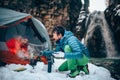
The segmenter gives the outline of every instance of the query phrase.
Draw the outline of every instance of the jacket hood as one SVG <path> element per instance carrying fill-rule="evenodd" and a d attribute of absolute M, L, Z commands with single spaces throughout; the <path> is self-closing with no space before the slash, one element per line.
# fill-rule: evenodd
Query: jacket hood
<path fill-rule="evenodd" d="M 66 42 L 66 40 L 70 37 L 75 35 L 70 31 L 65 31 L 65 33 L 61 40 L 60 41 L 61 45 L 62 44 Z"/>

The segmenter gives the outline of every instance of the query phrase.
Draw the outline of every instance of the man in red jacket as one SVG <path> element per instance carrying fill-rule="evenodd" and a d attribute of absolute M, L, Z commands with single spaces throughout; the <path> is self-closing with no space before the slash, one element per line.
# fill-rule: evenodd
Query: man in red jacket
<path fill-rule="evenodd" d="M 23 59 L 27 58 L 28 60 L 29 58 L 29 53 L 27 49 L 28 43 L 28 39 L 24 38 L 20 36 L 17 36 L 19 37 L 9 39 L 6 43 L 7 46 L 9 50 L 12 54 L 14 54 Z"/>

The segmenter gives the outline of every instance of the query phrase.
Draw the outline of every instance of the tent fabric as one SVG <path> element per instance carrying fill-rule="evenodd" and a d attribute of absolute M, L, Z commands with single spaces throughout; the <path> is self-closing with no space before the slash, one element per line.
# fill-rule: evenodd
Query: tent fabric
<path fill-rule="evenodd" d="M 6 28 L 6 27 L 18 25 L 20 23 L 27 20 L 33 16 L 28 16 L 24 18 L 16 22 L 16 23 L 3 26 L 0 26 L 0 28 Z"/>
<path fill-rule="evenodd" d="M 36 19 L 32 16 L 30 14 L 22 13 L 8 9 L 2 8 L 0 8 L 0 46 L 3 48 L 0 48 L 0 61 L 7 62 L 5 63 L 11 64 L 9 63 L 24 64 L 28 64 L 29 62 L 30 61 L 23 60 L 14 55 L 10 53 L 6 47 L 6 44 L 4 48 L 3 45 L 4 47 L 3 43 L 5 44 L 7 40 L 8 40 L 16 36 L 16 35 L 20 35 L 25 37 L 28 38 L 30 45 L 31 43 L 34 47 L 35 49 L 35 46 L 40 46 L 39 50 L 44 49 L 51 49 L 51 45 L 49 36 L 45 27 L 40 21 Z"/>
<path fill-rule="evenodd" d="M 45 27 L 41 22 L 30 15 L 31 14 L 21 13 L 13 10 L 2 8 L 0 8 L 0 28 L 4 28 L 2 27 L 4 26 L 8 25 L 8 26 L 8 28 L 4 29 L 0 29 L 0 35 L 3 40 L 1 41 L 8 40 L 10 37 L 11 39 L 11 35 L 13 38 L 13 34 L 24 35 L 25 34 L 23 34 L 26 27 L 25 27 L 26 25 L 25 24 L 27 23 L 23 22 L 22 21 L 29 19 L 31 19 L 33 23 L 36 30 L 38 31 L 35 31 L 39 33 L 38 34 L 42 37 L 41 40 L 44 44 L 45 45 L 46 45 L 48 49 L 48 46 L 50 50 L 51 49 L 51 45 L 50 41 L 49 36 Z M 32 33 L 30 30 L 28 34 L 27 32 L 27 36 Z M 6 34 L 6 36 L 4 39 L 4 35 L 2 34 Z M 22 24 L 18 24 L 16 23 L 20 23 Z M 12 25 L 9 25 L 7 24 L 11 24 Z M 13 27 L 16 26 L 16 28 Z M 15 24 L 17 25 L 13 25 L 14 24 Z M 11 27 L 13 28 L 10 28 Z M 19 31 L 19 34 L 18 33 Z"/>
<path fill-rule="evenodd" d="M 8 51 L 8 48 L 5 42 L 0 42 L 0 50 L 4 50 Z"/>
<path fill-rule="evenodd" d="M 32 18 L 33 24 L 34 22 L 36 29 L 40 32 L 38 33 L 42 35 L 40 36 L 45 36 L 46 40 L 49 44 L 46 44 L 46 47 L 47 45 L 50 50 L 51 48 L 51 46 L 49 37 L 48 33 L 43 24 L 36 19 L 34 18 Z M 38 28 L 38 26 L 39 26 L 39 27 Z M 40 27 L 42 28 L 39 28 Z"/>
<path fill-rule="evenodd" d="M 17 21 L 24 18 L 28 16 L 30 16 L 30 14 L 22 13 L 8 9 L 2 8 L 0 8 L 0 26 L 5 26 L 3 25 L 9 24 L 13 22 Z"/>
<path fill-rule="evenodd" d="M 11 52 L 5 51 L 0 51 L 0 63 L 1 61 L 4 62 L 8 64 L 12 64 L 12 63 L 16 64 L 20 64 L 25 65 L 30 63 L 29 60 L 25 59 L 27 60 L 22 59 L 18 57 L 16 57 L 18 56 L 10 53 Z"/>

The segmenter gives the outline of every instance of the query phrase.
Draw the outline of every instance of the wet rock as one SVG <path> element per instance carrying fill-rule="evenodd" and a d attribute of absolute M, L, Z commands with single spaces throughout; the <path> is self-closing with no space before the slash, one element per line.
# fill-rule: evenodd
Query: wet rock
<path fill-rule="evenodd" d="M 104 12 L 99 11 L 95 11 L 89 14 L 86 13 L 81 11 L 81 13 L 79 15 L 77 28 L 76 33 L 78 38 L 81 40 L 84 38 L 84 42 L 85 44 L 88 48 L 90 52 L 91 57 L 120 57 L 120 27 L 120 2 L 119 0 L 113 1 L 115 0 L 107 0 L 109 1 L 108 4 L 109 4 L 107 8 Z"/>
<path fill-rule="evenodd" d="M 120 59 L 118 58 L 111 58 L 113 59 L 107 58 L 92 58 L 91 57 L 90 62 L 98 66 L 101 66 L 109 70 L 111 74 L 112 77 L 118 80 L 120 79 L 120 73 L 119 75 L 120 71 Z"/>

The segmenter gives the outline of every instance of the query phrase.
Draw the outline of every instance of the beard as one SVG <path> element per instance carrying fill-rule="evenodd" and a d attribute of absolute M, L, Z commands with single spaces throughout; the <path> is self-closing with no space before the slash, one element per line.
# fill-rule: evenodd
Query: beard
<path fill-rule="evenodd" d="M 56 42 L 56 43 L 60 43 L 60 39 L 59 38 Z"/>
<path fill-rule="evenodd" d="M 28 43 L 25 43 L 21 45 L 21 48 L 29 46 L 28 45 Z"/>

